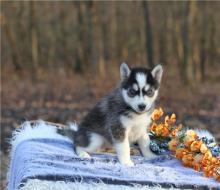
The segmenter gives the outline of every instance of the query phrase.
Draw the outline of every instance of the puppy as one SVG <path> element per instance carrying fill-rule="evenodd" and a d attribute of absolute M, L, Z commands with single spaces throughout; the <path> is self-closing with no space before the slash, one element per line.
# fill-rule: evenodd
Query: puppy
<path fill-rule="evenodd" d="M 70 130 L 68 130 L 69 136 L 72 137 L 75 144 L 77 156 L 88 158 L 90 157 L 89 153 L 93 153 L 103 146 L 103 144 L 107 142 L 112 145 L 115 149 L 120 163 L 127 166 L 133 166 L 134 164 L 131 159 L 130 154 L 130 144 L 137 142 L 143 156 L 150 159 L 156 157 L 151 151 L 149 147 L 150 140 L 147 131 L 151 121 L 151 114 L 154 108 L 154 104 L 157 97 L 159 88 L 161 81 L 163 70 L 161 65 L 157 65 L 153 69 L 139 68 L 129 68 L 127 64 L 122 63 L 120 67 L 120 73 L 121 81 L 119 86 L 109 94 L 103 98 L 92 108 L 79 125 L 73 124 L 70 125 Z"/>

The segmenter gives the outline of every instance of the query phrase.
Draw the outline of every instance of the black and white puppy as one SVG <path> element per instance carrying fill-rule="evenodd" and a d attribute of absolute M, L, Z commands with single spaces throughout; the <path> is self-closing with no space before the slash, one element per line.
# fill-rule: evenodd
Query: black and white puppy
<path fill-rule="evenodd" d="M 103 146 L 106 142 L 114 147 L 117 153 L 118 158 L 121 164 L 128 166 L 132 166 L 134 165 L 130 157 L 130 144 L 136 142 L 137 142 L 144 157 L 151 158 L 156 157 L 149 148 L 150 139 L 147 133 L 147 129 L 151 121 L 151 113 L 154 108 L 154 104 L 157 97 L 163 70 L 161 65 L 155 66 L 152 70 L 144 68 L 134 68 L 130 69 L 126 63 L 121 63 L 120 70 L 121 81 L 119 86 L 109 94 L 102 99 L 95 106 L 85 117 L 79 125 L 73 124 L 70 125 L 69 136 L 73 138 L 78 156 L 86 158 L 90 157 L 89 153 L 93 153 Z"/>

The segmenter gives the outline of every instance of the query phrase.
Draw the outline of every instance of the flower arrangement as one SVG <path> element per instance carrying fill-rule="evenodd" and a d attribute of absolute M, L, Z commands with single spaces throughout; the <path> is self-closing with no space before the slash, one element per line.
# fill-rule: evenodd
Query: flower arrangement
<path fill-rule="evenodd" d="M 212 177 L 216 179 L 216 180 L 220 182 L 220 149 L 217 145 L 213 146 L 213 138 L 211 141 L 204 137 L 200 139 L 194 130 L 184 128 L 182 124 L 176 125 L 176 114 L 167 115 L 163 120 L 161 119 L 164 114 L 163 110 L 160 108 L 153 111 L 152 116 L 152 124 L 150 128 L 150 134 L 153 139 L 159 141 L 160 147 L 158 148 L 156 143 L 153 141 L 152 147 L 155 151 L 161 147 L 164 148 L 162 152 L 158 153 L 163 153 L 165 149 L 169 150 L 177 159 L 181 160 L 184 166 L 193 168 L 197 171 L 202 171 L 206 177 Z"/>

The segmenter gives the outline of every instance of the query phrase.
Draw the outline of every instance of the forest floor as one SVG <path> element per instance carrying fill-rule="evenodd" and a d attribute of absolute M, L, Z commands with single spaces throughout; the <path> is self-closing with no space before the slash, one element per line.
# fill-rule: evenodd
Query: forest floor
<path fill-rule="evenodd" d="M 36 80 L 31 80 L 29 74 L 16 75 L 8 71 L 2 73 L 1 104 L 1 151 L 0 155 L 1 159 L 1 185 L 6 185 L 6 172 L 8 164 L 8 141 L 11 136 L 11 132 L 21 124 L 24 120 L 41 119 L 53 122 L 65 123 L 74 120 L 78 122 L 99 99 L 117 85 L 117 76 L 112 77 L 109 73 L 103 80 L 93 75 L 84 77 L 79 75 L 67 74 L 62 71 L 52 74 L 42 73 Z M 163 108 L 165 112 L 169 113 L 173 112 L 177 114 L 178 121 L 193 128 L 195 127 L 207 129 L 214 135 L 219 143 L 220 141 L 220 132 L 219 128 L 220 122 L 220 94 L 219 75 L 215 78 L 209 78 L 206 82 L 200 83 L 193 87 L 184 87 L 181 83 L 179 77 L 173 73 L 167 74 L 168 68 L 163 78 L 157 105 Z"/>

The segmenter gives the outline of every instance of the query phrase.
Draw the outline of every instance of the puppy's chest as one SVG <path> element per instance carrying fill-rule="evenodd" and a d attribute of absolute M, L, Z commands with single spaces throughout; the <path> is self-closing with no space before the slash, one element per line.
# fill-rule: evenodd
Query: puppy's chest
<path fill-rule="evenodd" d="M 129 141 L 132 142 L 136 141 L 141 136 L 145 133 L 146 133 L 147 128 L 149 125 L 151 121 L 150 116 L 146 115 L 148 114 L 145 114 L 141 115 L 136 115 L 130 118 L 131 117 L 122 116 L 121 118 L 121 122 L 124 128 L 125 128 L 129 138 Z"/>

